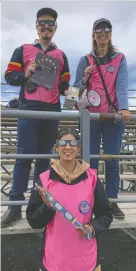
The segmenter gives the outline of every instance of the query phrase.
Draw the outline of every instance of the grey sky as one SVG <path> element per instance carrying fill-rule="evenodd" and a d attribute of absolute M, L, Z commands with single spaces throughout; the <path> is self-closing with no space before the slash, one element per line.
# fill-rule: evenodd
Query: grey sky
<path fill-rule="evenodd" d="M 15 48 L 25 43 L 32 43 L 37 36 L 35 25 L 36 14 L 37 10 L 43 7 L 51 7 L 57 10 L 59 15 L 58 20 L 58 28 L 56 33 L 54 39 L 60 49 L 64 50 L 69 59 L 72 73 L 74 73 L 80 57 L 91 50 L 91 34 L 93 22 L 97 19 L 103 17 L 110 19 L 113 25 L 113 43 L 127 56 L 128 65 L 136 67 L 136 48 L 135 44 L 136 36 L 136 2 L 102 1 L 81 1 L 83 2 L 75 1 L 10 1 L 2 1 L 2 73 L 3 73 Z M 136 69 L 131 71 L 133 79 L 135 77 Z M 136 82 L 134 82 L 135 86 Z"/>

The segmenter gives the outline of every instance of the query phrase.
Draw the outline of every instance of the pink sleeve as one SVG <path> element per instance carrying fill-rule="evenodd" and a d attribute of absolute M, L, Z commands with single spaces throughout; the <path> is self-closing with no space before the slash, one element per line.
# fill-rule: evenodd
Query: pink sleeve
<path fill-rule="evenodd" d="M 49 178 L 50 170 L 48 170 L 40 174 L 40 178 L 42 185 L 44 188 L 48 189 Z"/>
<path fill-rule="evenodd" d="M 90 177 L 92 182 L 92 188 L 94 192 L 97 181 L 98 176 L 97 175 L 97 171 L 98 173 L 97 169 L 95 169 L 89 168 L 87 171 L 88 177 Z"/>

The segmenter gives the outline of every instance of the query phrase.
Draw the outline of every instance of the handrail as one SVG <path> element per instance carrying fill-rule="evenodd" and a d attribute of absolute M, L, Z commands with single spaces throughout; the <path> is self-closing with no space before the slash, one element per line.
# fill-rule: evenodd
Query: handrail
<path fill-rule="evenodd" d="M 80 112 L 63 112 L 43 111 L 39 111 L 21 110 L 1 110 L 1 117 L 6 118 L 24 118 L 49 119 L 54 119 L 73 120 L 79 120 L 80 116 Z M 122 121 L 122 116 L 116 113 L 89 113 L 89 118 L 93 120 L 105 120 L 118 121 Z M 135 122 L 136 118 L 136 114 L 131 114 L 130 120 L 132 121 L 134 120 Z"/>
<path fill-rule="evenodd" d="M 13 154 L 1 154 L 1 159 L 45 159 L 58 158 L 58 155 L 52 154 L 17 154 L 11 153 Z M 115 155 L 105 154 L 101 154 L 99 155 L 90 155 L 89 157 L 92 159 L 100 159 L 104 160 L 119 159 L 134 159 L 134 160 L 136 159 L 136 155 Z"/>
<path fill-rule="evenodd" d="M 12 110 L 1 110 L 1 117 L 6 118 L 27 118 L 44 119 L 53 119 L 57 120 L 61 119 L 68 120 L 79 120 L 80 116 L 80 113 L 78 112 L 72 112 L 66 113 L 68 112 L 63 112 L 43 111 L 39 111 L 21 110 L 14 110 L 10 109 Z"/>
<path fill-rule="evenodd" d="M 136 159 L 136 155 L 114 155 L 106 154 L 94 155 L 90 155 L 90 119 L 95 120 L 105 121 L 105 120 L 117 122 L 121 122 L 122 120 L 122 116 L 118 114 L 114 113 L 89 113 L 89 111 L 85 109 L 84 109 L 79 112 L 69 112 L 65 111 L 61 112 L 51 112 L 45 111 L 47 112 L 40 111 L 18 110 L 2 110 L 1 113 L 2 118 L 24 118 L 47 119 L 54 119 L 73 120 L 79 120 L 80 122 L 81 144 L 81 150 L 80 154 L 82 159 L 83 159 L 87 162 L 90 163 L 90 158 L 93 159 L 105 159 L 103 160 L 110 159 Z M 43 159 L 57 158 L 58 156 L 55 154 L 2 154 L 1 157 L 3 159 L 34 159 L 38 158 Z M 1 204 L 2 206 L 6 205 L 16 205 L 20 204 L 21 205 L 25 205 L 29 202 L 27 201 L 16 202 L 10 201 L 2 201 Z M 134 198 L 116 199 L 110 201 L 114 202 L 136 202 L 136 197 Z M 136 114 L 131 114 L 131 116 L 130 120 L 132 121 L 136 121 Z"/>
<path fill-rule="evenodd" d="M 1 202 L 1 206 L 16 206 L 27 205 L 29 201 L 30 200 L 26 200 L 22 201 L 3 201 Z M 110 202 L 115 203 L 131 203 L 136 202 L 136 197 L 125 197 L 127 198 L 123 197 L 125 198 L 111 199 L 109 199 Z"/>

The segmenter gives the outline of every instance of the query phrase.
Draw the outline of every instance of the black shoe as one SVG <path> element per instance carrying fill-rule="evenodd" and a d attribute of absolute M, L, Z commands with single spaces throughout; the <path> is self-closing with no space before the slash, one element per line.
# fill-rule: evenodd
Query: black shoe
<path fill-rule="evenodd" d="M 21 219 L 22 217 L 21 211 L 17 213 L 13 212 L 12 209 L 9 209 L 2 215 L 1 220 L 1 228 L 5 228 L 10 226 L 16 221 Z"/>
<path fill-rule="evenodd" d="M 125 215 L 118 206 L 117 203 L 112 203 L 111 206 L 112 210 L 112 214 L 114 218 L 119 219 L 124 219 L 125 217 Z"/>

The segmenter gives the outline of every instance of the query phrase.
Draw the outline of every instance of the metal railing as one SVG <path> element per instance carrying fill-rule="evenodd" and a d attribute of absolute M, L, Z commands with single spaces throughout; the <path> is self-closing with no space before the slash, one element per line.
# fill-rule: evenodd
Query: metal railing
<path fill-rule="evenodd" d="M 89 113 L 89 111 L 85 109 L 84 109 L 79 112 L 50 112 L 22 110 L 2 110 L 1 113 L 2 118 L 22 118 L 45 119 L 68 120 L 76 120 L 80 121 L 80 130 L 81 144 L 81 148 L 80 155 L 82 159 L 89 163 L 90 163 L 90 158 L 93 159 L 105 159 L 103 160 L 112 159 L 136 159 L 136 155 L 112 155 L 106 154 L 94 155 L 90 155 L 90 120 L 111 121 L 118 123 L 116 122 L 121 122 L 122 120 L 122 116 L 118 114 L 114 113 Z M 55 158 L 59 156 L 52 154 L 15 154 L 11 153 L 13 154 L 2 154 L 1 157 L 3 159 L 37 159 L 35 158 L 46 159 Z M 13 205 L 27 205 L 28 201 L 26 200 L 24 201 L 13 202 L 11 201 L 2 201 L 1 204 L 2 206 Z M 113 199 L 110 201 L 115 202 L 136 202 L 136 197 L 134 198 L 130 197 L 132 198 L 122 199 Z M 130 121 L 136 121 L 136 114 L 132 114 L 131 117 Z"/>

